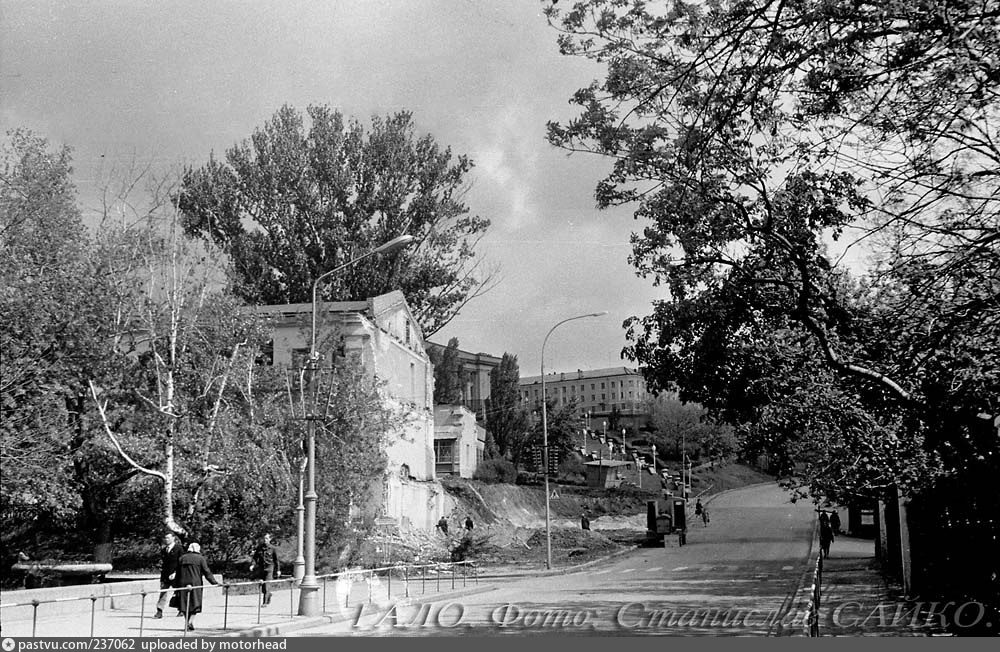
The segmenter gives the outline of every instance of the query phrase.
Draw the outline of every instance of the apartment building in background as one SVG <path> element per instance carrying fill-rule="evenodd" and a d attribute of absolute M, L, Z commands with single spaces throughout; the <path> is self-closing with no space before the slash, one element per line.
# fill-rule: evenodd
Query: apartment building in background
<path fill-rule="evenodd" d="M 632 430 L 644 426 L 648 417 L 646 402 L 651 396 L 647 391 L 644 379 L 637 370 L 622 366 L 600 369 L 550 373 L 545 376 L 545 394 L 558 406 L 575 403 L 580 416 L 589 415 L 589 428 L 599 431 L 615 409 L 619 412 L 621 425 Z M 519 387 L 521 399 L 533 409 L 540 407 L 542 396 L 541 376 L 529 376 L 520 378 Z"/>

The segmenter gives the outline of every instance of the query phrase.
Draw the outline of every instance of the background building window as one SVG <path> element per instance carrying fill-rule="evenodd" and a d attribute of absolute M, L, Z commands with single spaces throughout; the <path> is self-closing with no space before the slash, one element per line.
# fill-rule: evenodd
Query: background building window
<path fill-rule="evenodd" d="M 453 447 L 454 441 L 452 440 L 435 440 L 434 445 L 435 457 L 436 463 L 453 463 L 454 461 Z"/>

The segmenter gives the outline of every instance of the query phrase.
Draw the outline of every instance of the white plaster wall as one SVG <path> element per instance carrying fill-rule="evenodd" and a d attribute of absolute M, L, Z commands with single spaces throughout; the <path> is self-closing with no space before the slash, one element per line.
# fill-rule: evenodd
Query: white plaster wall
<path fill-rule="evenodd" d="M 454 509 L 456 503 L 454 499 L 447 495 L 442 486 L 436 481 L 424 482 L 404 481 L 398 476 L 389 475 L 387 483 L 386 515 L 397 519 L 400 526 L 404 528 L 433 529 L 442 515 L 446 515 Z"/>
<path fill-rule="evenodd" d="M 404 415 L 404 422 L 396 433 L 390 434 L 387 450 L 389 473 L 397 475 L 402 464 L 408 464 L 412 476 L 419 480 L 431 480 L 435 478 L 433 454 L 433 419 L 429 411 L 417 410 Z M 402 410 L 404 408 L 398 402 L 392 401 L 392 407 Z"/>

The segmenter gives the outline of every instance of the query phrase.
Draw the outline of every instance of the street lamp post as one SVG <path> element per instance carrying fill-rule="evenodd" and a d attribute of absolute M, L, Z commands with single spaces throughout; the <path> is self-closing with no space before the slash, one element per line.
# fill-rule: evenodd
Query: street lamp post
<path fill-rule="evenodd" d="M 321 606 L 319 601 L 318 586 L 315 572 L 316 548 L 316 510 L 317 496 L 315 484 L 316 470 L 315 439 L 315 422 L 317 417 L 311 412 L 315 408 L 314 401 L 308 401 L 308 413 L 304 415 L 307 423 L 306 474 L 307 489 L 304 498 L 304 531 L 302 536 L 304 557 L 304 573 L 300 585 L 299 615 L 310 616 L 319 615 Z M 307 367 L 310 385 L 313 383 L 319 363 L 316 347 L 317 334 L 316 330 L 318 297 L 318 288 L 321 281 L 373 255 L 390 252 L 409 245 L 415 238 L 411 235 L 404 235 L 395 238 L 366 253 L 351 260 L 317 277 L 312 286 L 310 345 Z"/>
<path fill-rule="evenodd" d="M 304 514 L 305 510 L 304 501 L 304 487 L 306 472 L 306 467 L 308 459 L 304 457 L 300 465 L 299 471 L 298 494 L 298 504 L 296 508 L 297 520 L 297 555 L 293 565 L 293 579 L 297 582 L 301 582 L 304 576 L 305 559 L 303 546 L 304 542 L 303 534 L 304 532 Z"/>
<path fill-rule="evenodd" d="M 544 339 L 541 351 L 542 404 L 543 438 L 543 463 L 545 498 L 546 544 L 546 569 L 552 569 L 550 511 L 549 470 L 549 454 L 547 432 L 547 412 L 545 382 L 545 368 L 544 357 L 546 344 L 553 331 L 561 325 L 570 321 L 586 318 L 607 315 L 607 310 L 602 312 L 585 314 L 565 319 L 557 323 L 549 330 Z"/>

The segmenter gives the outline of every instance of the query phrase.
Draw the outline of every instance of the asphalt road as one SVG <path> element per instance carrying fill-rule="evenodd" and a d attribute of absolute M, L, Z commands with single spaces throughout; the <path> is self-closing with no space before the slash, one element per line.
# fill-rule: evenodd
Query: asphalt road
<path fill-rule="evenodd" d="M 811 503 L 789 504 L 786 494 L 775 485 L 760 485 L 723 493 L 709 504 L 711 523 L 706 527 L 699 522 L 690 525 L 685 547 L 642 548 L 577 572 L 490 583 L 477 593 L 444 602 L 417 604 L 404 603 L 358 605 L 341 621 L 289 635 L 390 636 L 493 635 L 773 635 L 801 633 L 801 605 L 792 605 L 792 598 L 809 571 L 808 561 L 814 513 Z"/>

